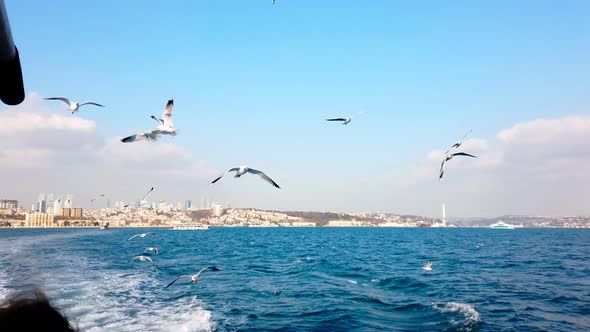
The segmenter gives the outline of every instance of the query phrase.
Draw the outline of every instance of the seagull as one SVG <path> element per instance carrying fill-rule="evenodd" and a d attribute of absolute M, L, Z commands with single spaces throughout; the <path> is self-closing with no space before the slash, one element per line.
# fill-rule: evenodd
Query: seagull
<path fill-rule="evenodd" d="M 158 255 L 159 251 L 157 247 L 149 247 L 144 250 L 144 253 L 150 252 L 154 252 L 155 255 Z"/>
<path fill-rule="evenodd" d="M 78 111 L 81 106 L 88 105 L 92 105 L 100 107 L 106 107 L 102 105 L 94 102 L 86 102 L 82 103 L 74 102 L 69 99 L 65 97 L 51 97 L 49 98 L 44 98 L 44 100 L 60 100 L 67 104 L 69 108 L 69 110 L 72 111 L 72 115 L 73 114 Z"/>
<path fill-rule="evenodd" d="M 151 188 L 144 196 L 139 202 L 139 203 L 142 203 L 146 201 L 147 197 L 149 197 L 153 191 L 154 189 L 154 187 L 151 187 Z M 133 204 L 138 203 L 138 202 L 132 202 L 132 203 L 124 205 L 123 207 L 126 208 Z"/>
<path fill-rule="evenodd" d="M 474 158 L 478 158 L 476 156 L 462 152 L 456 152 L 458 153 L 448 154 L 445 155 L 445 159 L 442 161 L 440 170 L 439 179 L 442 179 L 443 176 L 445 171 L 445 166 L 446 162 L 450 161 L 454 156 L 465 156 Z"/>
<path fill-rule="evenodd" d="M 121 140 L 124 143 L 129 143 L 137 141 L 145 140 L 150 141 L 155 141 L 162 135 L 168 135 L 175 136 L 177 132 L 172 120 L 172 112 L 174 104 L 173 99 L 169 99 L 167 103 L 162 115 L 162 118 L 158 118 L 151 114 L 151 118 L 155 120 L 160 124 L 154 129 L 152 130 L 147 130 L 141 133 L 136 134 L 126 137 Z"/>
<path fill-rule="evenodd" d="M 421 268 L 424 270 L 430 271 L 432 270 L 431 265 L 432 267 L 432 262 L 428 261 L 430 262 L 428 262 Z"/>
<path fill-rule="evenodd" d="M 99 200 L 105 196 L 106 195 L 102 194 L 98 196 L 99 197 L 94 198 L 89 202 L 92 203 L 98 200 Z"/>
<path fill-rule="evenodd" d="M 178 277 L 167 285 L 165 288 L 167 288 L 173 284 L 180 279 L 185 278 L 190 278 L 192 283 L 195 284 L 197 283 L 199 278 L 203 272 L 208 270 L 215 271 L 220 271 L 217 267 L 213 266 L 209 266 L 202 269 L 197 273 L 194 275 L 182 275 Z"/>
<path fill-rule="evenodd" d="M 445 153 L 446 154 L 448 154 L 452 149 L 456 149 L 460 147 L 462 145 L 463 141 L 472 131 L 471 128 L 459 141 L 451 146 Z"/>
<path fill-rule="evenodd" d="M 338 121 L 342 122 L 343 125 L 346 125 L 350 123 L 355 116 L 362 114 L 362 112 L 360 112 L 347 118 L 336 118 L 326 119 L 326 121 Z"/>
<path fill-rule="evenodd" d="M 258 175 L 263 179 L 271 184 L 275 187 L 281 189 L 279 185 L 264 173 L 261 171 L 245 166 L 241 166 L 239 167 L 231 168 L 210 183 L 212 184 L 216 183 L 218 181 L 228 173 L 231 172 L 236 172 L 234 178 L 238 178 L 247 173 Z"/>
<path fill-rule="evenodd" d="M 151 262 L 155 267 L 155 264 L 152 259 L 148 256 L 144 255 L 139 255 L 130 259 L 128 263 L 130 263 L 136 260 L 144 261 L 148 261 Z"/>
<path fill-rule="evenodd" d="M 153 235 L 157 235 L 156 234 L 152 232 L 149 232 L 145 233 L 137 234 L 127 239 L 130 240 L 137 237 L 143 238 L 147 236 Z"/>

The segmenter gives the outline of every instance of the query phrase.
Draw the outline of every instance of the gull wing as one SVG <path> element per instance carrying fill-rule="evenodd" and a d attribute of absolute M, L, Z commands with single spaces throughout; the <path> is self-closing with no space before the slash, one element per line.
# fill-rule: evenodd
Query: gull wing
<path fill-rule="evenodd" d="M 151 187 L 151 188 L 144 196 L 141 200 L 142 202 L 146 200 L 151 194 L 154 190 L 154 187 Z M 155 234 L 153 233 L 146 233 L 149 234 Z"/>
<path fill-rule="evenodd" d="M 349 119 L 343 118 L 333 118 L 329 119 L 326 119 L 326 121 L 346 121 Z"/>
<path fill-rule="evenodd" d="M 203 268 L 196 274 L 197 280 L 203 272 L 208 270 L 215 271 L 220 271 L 220 269 L 214 266 L 211 266 Z"/>
<path fill-rule="evenodd" d="M 132 240 L 132 239 L 140 236 L 142 234 L 137 234 L 135 235 L 131 236 L 133 237 L 128 238 L 128 240 Z"/>
<path fill-rule="evenodd" d="M 439 176 L 439 179 L 443 179 L 442 178 L 444 174 L 445 170 L 446 157 L 441 164 Z"/>
<path fill-rule="evenodd" d="M 163 125 L 164 125 L 168 127 L 173 127 L 174 125 L 172 119 L 172 111 L 173 109 L 174 103 L 173 99 L 169 99 L 167 103 L 162 115 L 163 121 Z"/>
<path fill-rule="evenodd" d="M 236 167 L 235 167 L 233 168 L 232 168 L 228 170 L 211 182 L 211 184 L 213 184 L 217 182 L 227 174 L 227 173 L 235 171 L 236 172 L 240 169 Z"/>
<path fill-rule="evenodd" d="M 182 275 L 178 277 L 168 284 L 165 288 L 167 288 L 172 285 L 177 281 L 183 278 L 192 278 L 192 276 L 190 275 Z"/>
<path fill-rule="evenodd" d="M 249 168 L 248 171 L 250 173 L 258 175 L 263 179 L 268 182 L 272 184 L 275 187 L 280 189 L 280 186 L 273 180 L 269 177 L 263 172 L 255 169 Z"/>
<path fill-rule="evenodd" d="M 106 106 L 93 102 L 85 102 L 80 104 L 79 105 L 79 106 L 90 105 L 92 105 L 100 107 L 104 107 Z"/>
<path fill-rule="evenodd" d="M 49 98 L 44 98 L 44 100 L 60 100 L 69 105 L 73 103 L 67 98 L 65 97 L 51 97 Z"/>
<path fill-rule="evenodd" d="M 163 125 L 164 124 L 164 120 L 156 117 L 157 116 L 151 115 L 151 118 L 159 122 L 159 124 Z"/>
<path fill-rule="evenodd" d="M 478 158 L 475 156 L 467 153 L 461 152 L 457 152 L 459 153 L 454 153 L 453 156 L 465 156 L 474 158 Z"/>
<path fill-rule="evenodd" d="M 158 137 L 158 135 L 153 131 L 146 131 L 142 133 L 138 133 L 121 139 L 121 142 L 125 143 L 129 143 L 133 142 L 146 140 L 151 141 L 156 141 Z"/>

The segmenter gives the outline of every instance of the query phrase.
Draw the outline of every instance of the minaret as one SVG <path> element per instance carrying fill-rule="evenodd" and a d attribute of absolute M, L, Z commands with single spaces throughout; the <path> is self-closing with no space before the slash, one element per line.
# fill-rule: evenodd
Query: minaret
<path fill-rule="evenodd" d="M 446 219 L 446 214 L 445 205 L 443 202 L 442 207 L 442 222 L 444 226 L 447 226 Z"/>

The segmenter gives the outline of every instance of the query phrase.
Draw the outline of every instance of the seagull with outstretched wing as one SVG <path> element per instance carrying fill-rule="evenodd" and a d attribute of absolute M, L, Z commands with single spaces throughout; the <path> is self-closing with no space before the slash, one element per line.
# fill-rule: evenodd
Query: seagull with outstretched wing
<path fill-rule="evenodd" d="M 208 270 L 213 271 L 219 271 L 221 270 L 214 266 L 210 266 L 208 267 L 202 268 L 199 272 L 194 275 L 182 275 L 178 277 L 168 284 L 165 288 L 169 287 L 178 281 L 178 280 L 186 278 L 190 278 L 191 283 L 196 284 L 198 281 L 202 273 Z"/>
<path fill-rule="evenodd" d="M 259 176 L 264 180 L 268 182 L 274 186 L 275 187 L 280 189 L 280 186 L 273 180 L 263 172 L 246 166 L 241 166 L 239 167 L 235 167 L 228 170 L 211 182 L 211 184 L 213 184 L 217 182 L 227 174 L 231 172 L 236 172 L 236 173 L 233 178 L 238 178 L 247 173 L 254 174 Z"/>
<path fill-rule="evenodd" d="M 164 135 L 177 136 L 177 130 L 174 126 L 172 119 L 172 112 L 174 105 L 174 99 L 169 99 L 162 114 L 162 118 L 158 118 L 151 114 L 151 118 L 155 120 L 160 124 L 156 128 L 151 130 L 147 130 L 143 132 L 128 136 L 120 140 L 124 143 L 128 143 L 145 140 L 150 141 L 156 141 L 160 136 Z"/>
<path fill-rule="evenodd" d="M 363 113 L 364 112 L 360 112 L 346 118 L 340 117 L 342 118 L 332 118 L 326 119 L 326 121 L 335 122 L 342 122 L 343 125 L 346 125 L 350 123 L 354 117 L 358 115 Z"/>
<path fill-rule="evenodd" d="M 151 262 L 151 264 L 155 266 L 155 264 L 152 259 L 148 256 L 144 255 L 137 255 L 139 256 L 135 256 L 128 261 L 128 263 L 130 263 L 137 260 L 144 262 L 142 261 L 147 261 Z"/>
<path fill-rule="evenodd" d="M 51 97 L 49 98 L 44 98 L 44 100 L 58 100 L 62 101 L 67 104 L 69 109 L 72 113 L 73 114 L 77 112 L 81 106 L 88 105 L 92 105 L 100 107 L 106 107 L 102 105 L 94 102 L 88 102 L 80 103 L 72 101 L 69 99 L 65 97 Z"/>

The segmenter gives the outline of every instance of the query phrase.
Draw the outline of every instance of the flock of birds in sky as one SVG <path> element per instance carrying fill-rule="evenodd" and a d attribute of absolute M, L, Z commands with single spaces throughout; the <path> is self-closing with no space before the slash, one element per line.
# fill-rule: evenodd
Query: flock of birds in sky
<path fill-rule="evenodd" d="M 151 114 L 150 118 L 158 122 L 158 125 L 154 129 L 148 130 L 125 137 L 120 141 L 124 143 L 130 143 L 140 141 L 156 141 L 162 136 L 166 135 L 173 136 L 177 136 L 177 131 L 172 118 L 172 113 L 174 106 L 174 100 L 170 99 L 166 104 L 161 119 Z M 258 175 L 262 179 L 280 190 L 281 188 L 277 183 L 262 171 L 246 166 L 232 167 L 226 171 L 221 175 L 213 180 L 210 184 L 214 184 L 229 173 L 235 172 L 234 178 L 239 178 L 246 174 Z M 476 158 L 474 155 L 463 152 L 454 152 L 462 145 L 464 140 L 471 132 L 471 130 L 466 134 L 456 143 L 451 146 L 446 152 L 440 168 L 439 179 L 444 176 L 446 164 L 452 159 L 457 156 L 462 156 Z M 88 102 L 80 103 L 72 101 L 65 97 L 52 97 L 43 99 L 48 100 L 60 100 L 67 104 L 72 114 L 76 113 L 81 106 L 88 105 L 103 107 L 103 105 L 93 102 Z M 348 125 L 356 116 L 362 114 L 362 112 L 358 113 L 348 117 L 330 118 L 325 120 L 331 122 L 340 122 L 344 125 Z M 153 187 L 146 195 L 142 201 L 153 191 Z M 98 197 L 96 200 L 102 197 Z"/>

